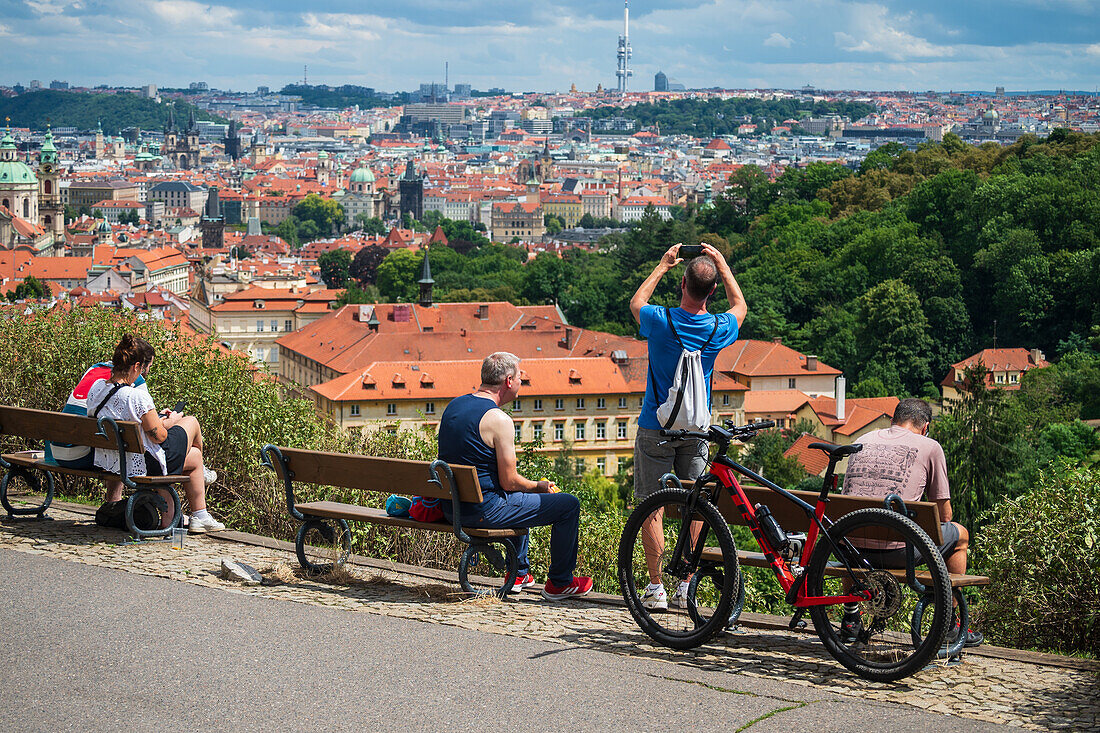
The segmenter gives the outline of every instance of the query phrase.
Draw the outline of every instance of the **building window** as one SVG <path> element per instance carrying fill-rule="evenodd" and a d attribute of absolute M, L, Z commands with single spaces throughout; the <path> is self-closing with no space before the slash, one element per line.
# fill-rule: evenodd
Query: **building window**
<path fill-rule="evenodd" d="M 533 426 L 533 439 L 537 441 L 542 440 L 543 436 L 543 424 L 540 422 L 536 422 Z"/>
<path fill-rule="evenodd" d="M 564 398 L 555 398 L 555 410 L 564 410 Z"/>
<path fill-rule="evenodd" d="M 387 408 L 386 412 L 387 416 L 396 415 L 397 411 L 396 407 L 396 403 L 387 403 Z"/>
<path fill-rule="evenodd" d="M 788 389 L 796 389 L 796 378 L 789 378 L 788 381 Z"/>
<path fill-rule="evenodd" d="M 597 399 L 597 409 L 606 409 L 606 402 L 605 398 L 601 397 Z"/>
<path fill-rule="evenodd" d="M 265 322 L 259 318 L 256 322 L 256 328 L 257 332 L 263 332 L 264 330 Z"/>
<path fill-rule="evenodd" d="M 271 331 L 274 332 L 278 332 L 278 324 L 277 320 L 271 320 L 270 323 Z"/>
<path fill-rule="evenodd" d="M 585 409 L 585 398 L 580 397 L 576 399 L 576 409 L 581 410 Z"/>
<path fill-rule="evenodd" d="M 586 463 L 585 458 L 579 457 L 575 459 L 575 472 L 579 475 L 583 475 L 586 471 Z"/>
<path fill-rule="evenodd" d="M 514 423 L 514 440 L 518 443 L 521 439 L 522 428 L 520 423 Z"/>
<path fill-rule="evenodd" d="M 534 401 L 534 411 L 540 411 L 543 409 L 542 402 L 541 398 L 535 398 Z"/>
<path fill-rule="evenodd" d="M 1018 382 L 1019 376 L 1018 374 L 1014 373 L 1009 375 L 1009 382 L 1014 384 Z"/>
<path fill-rule="evenodd" d="M 606 422 L 602 421 L 596 423 L 596 440 L 602 440 L 606 439 Z"/>
<path fill-rule="evenodd" d="M 638 398 L 638 407 L 641 408 L 643 404 L 644 399 L 644 395 Z"/>
<path fill-rule="evenodd" d="M 626 421 L 621 421 L 617 423 L 617 439 L 622 440 L 627 440 L 627 433 L 628 425 Z"/>
<path fill-rule="evenodd" d="M 292 320 L 284 320 L 284 332 L 291 332 L 293 329 L 293 324 Z"/>
<path fill-rule="evenodd" d="M 600 457 L 596 459 L 596 464 L 598 472 L 602 475 L 606 475 L 606 466 L 607 462 L 605 457 Z"/>
<path fill-rule="evenodd" d="M 425 402 L 425 408 L 424 413 L 430 415 L 435 413 L 435 406 L 434 402 Z"/>
<path fill-rule="evenodd" d="M 617 464 L 617 471 L 622 472 L 626 470 L 629 459 L 625 457 L 619 457 Z"/>
<path fill-rule="evenodd" d="M 627 397 L 618 397 L 618 405 L 619 409 L 626 409 L 627 405 Z"/>
<path fill-rule="evenodd" d="M 730 404 L 729 395 L 730 394 L 723 394 L 722 397 L 722 402 L 723 406 L 727 406 Z"/>
<path fill-rule="evenodd" d="M 360 406 L 356 404 L 350 405 L 350 412 L 349 410 L 351 416 L 360 416 Z"/>
<path fill-rule="evenodd" d="M 585 440 L 585 422 L 575 422 L 575 440 Z"/>
<path fill-rule="evenodd" d="M 559 441 L 563 440 L 564 436 L 564 423 L 559 422 L 555 422 L 554 427 L 554 440 Z"/>
<path fill-rule="evenodd" d="M 522 411 L 522 405 L 521 400 L 513 400 L 513 406 L 512 404 L 513 411 L 517 412 Z"/>
<path fill-rule="evenodd" d="M 995 382 L 998 383 L 1004 383 L 1005 379 L 1004 378 L 1004 374 L 996 374 L 995 377 Z"/>

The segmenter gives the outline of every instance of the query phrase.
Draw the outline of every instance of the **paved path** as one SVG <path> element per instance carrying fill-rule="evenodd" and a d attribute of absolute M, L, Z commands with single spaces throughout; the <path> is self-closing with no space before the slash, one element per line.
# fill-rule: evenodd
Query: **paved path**
<path fill-rule="evenodd" d="M 6 710 L 18 709 L 18 700 L 34 699 L 42 719 L 33 729 L 76 727 L 82 714 L 98 722 L 121 719 L 124 710 L 142 711 L 145 697 L 118 690 L 118 679 L 176 686 L 194 684 L 211 709 L 195 718 L 204 727 L 255 728 L 277 721 L 289 727 L 391 727 L 395 719 L 413 728 L 435 728 L 453 721 L 449 700 L 474 706 L 473 719 L 499 728 L 498 711 L 519 702 L 527 717 L 504 720 L 504 727 L 526 727 L 543 711 L 567 698 L 590 728 L 631 729 L 645 727 L 643 708 L 670 724 L 712 725 L 720 709 L 724 728 L 736 729 L 762 717 L 751 729 L 851 730 L 856 719 L 922 730 L 993 729 L 981 722 L 1031 728 L 1100 729 L 1100 683 L 1092 673 L 970 656 L 959 666 L 929 668 L 897 685 L 866 682 L 841 669 L 811 637 L 759 630 L 725 636 L 690 653 L 654 646 L 622 609 L 575 601 L 551 605 L 530 594 L 518 603 L 461 601 L 453 588 L 412 576 L 355 569 L 359 576 L 340 586 L 292 577 L 289 583 L 247 588 L 217 578 L 218 558 L 229 555 L 264 569 L 281 566 L 284 577 L 293 560 L 284 552 L 190 536 L 182 552 L 163 544 L 119 545 L 122 534 L 94 527 L 86 516 L 51 508 L 55 521 L 0 524 L 0 629 L 12 630 L 14 659 L 0 670 L 0 701 Z M 163 651 L 158 628 L 179 629 L 184 637 L 174 651 Z M 135 633 L 124 632 L 124 618 L 158 618 Z M 536 718 L 536 728 L 558 729 L 555 719 Z M 108 687 L 97 683 L 99 670 L 117 682 Z M 196 661 L 195 646 L 210 648 Z"/>

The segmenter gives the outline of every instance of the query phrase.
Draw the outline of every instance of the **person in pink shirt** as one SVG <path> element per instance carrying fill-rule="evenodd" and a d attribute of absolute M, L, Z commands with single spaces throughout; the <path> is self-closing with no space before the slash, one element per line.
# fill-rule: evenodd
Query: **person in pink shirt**
<path fill-rule="evenodd" d="M 900 401 L 895 410 L 890 427 L 868 433 L 859 439 L 864 449 L 850 456 L 842 492 L 854 496 L 882 498 L 895 493 L 907 502 L 930 501 L 938 504 L 942 525 L 943 544 L 938 548 L 951 574 L 966 574 L 967 567 L 969 535 L 965 527 L 953 520 L 945 456 L 941 444 L 927 436 L 932 416 L 930 405 L 922 399 L 908 398 Z M 905 566 L 905 549 L 886 547 L 877 549 L 864 548 L 864 554 L 877 554 L 876 566 L 886 568 L 901 568 Z M 968 630 L 967 646 L 977 646 L 984 640 L 981 634 Z M 917 563 L 923 562 L 918 552 Z"/>

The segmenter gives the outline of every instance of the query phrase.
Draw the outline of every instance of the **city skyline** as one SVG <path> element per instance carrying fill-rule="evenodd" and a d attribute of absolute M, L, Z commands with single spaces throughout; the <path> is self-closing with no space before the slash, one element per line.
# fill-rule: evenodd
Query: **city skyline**
<path fill-rule="evenodd" d="M 6 83 L 61 79 L 76 85 L 183 86 L 200 79 L 217 88 L 247 89 L 262 85 L 276 89 L 301 79 L 308 64 L 310 83 L 363 85 L 389 91 L 415 88 L 422 82 L 443 81 L 445 61 L 450 63 L 450 82 L 521 91 L 616 88 L 616 45 L 623 28 L 623 0 L 560 0 L 539 6 L 483 0 L 459 4 L 430 0 L 369 3 L 369 14 L 349 0 L 326 3 L 324 12 L 283 1 L 244 0 L 233 5 L 176 0 L 85 2 L 81 0 L 1 0 Z M 900 2 L 710 0 L 635 0 L 630 5 L 631 91 L 651 89 L 653 76 L 659 70 L 689 87 L 796 88 L 808 83 L 823 88 L 891 90 L 1038 89 L 1095 90 L 1100 63 L 1096 7 L 1083 0 L 1013 0 L 956 4 L 933 0 L 916 12 Z"/>

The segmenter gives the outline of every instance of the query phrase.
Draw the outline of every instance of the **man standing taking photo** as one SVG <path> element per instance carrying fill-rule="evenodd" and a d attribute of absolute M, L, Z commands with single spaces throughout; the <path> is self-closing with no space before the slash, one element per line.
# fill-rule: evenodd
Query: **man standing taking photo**
<path fill-rule="evenodd" d="M 656 286 L 672 268 L 684 261 L 680 256 L 682 244 L 677 244 L 666 251 L 653 271 L 640 286 L 630 301 L 631 311 L 640 328 L 640 336 L 647 339 L 649 365 L 646 392 L 638 423 L 634 460 L 634 499 L 638 503 L 660 488 L 660 477 L 672 471 L 682 480 L 694 480 L 703 473 L 707 458 L 707 443 L 699 439 L 667 440 L 660 435 L 661 426 L 656 410 L 666 400 L 682 350 L 700 350 L 709 407 L 711 375 L 718 352 L 735 342 L 747 312 L 747 304 L 729 266 L 719 251 L 708 244 L 699 245 L 702 253 L 689 261 L 680 282 L 681 298 L 678 308 L 665 308 L 649 304 Z M 667 610 L 669 598 L 661 580 L 661 558 L 664 548 L 661 516 L 654 512 L 642 527 L 642 534 L 650 583 L 642 597 L 643 606 L 651 610 Z M 714 315 L 707 312 L 707 301 L 715 292 L 719 279 L 723 284 L 730 306 L 727 312 Z M 687 606 L 687 581 L 676 589 L 673 600 L 683 607 Z"/>

